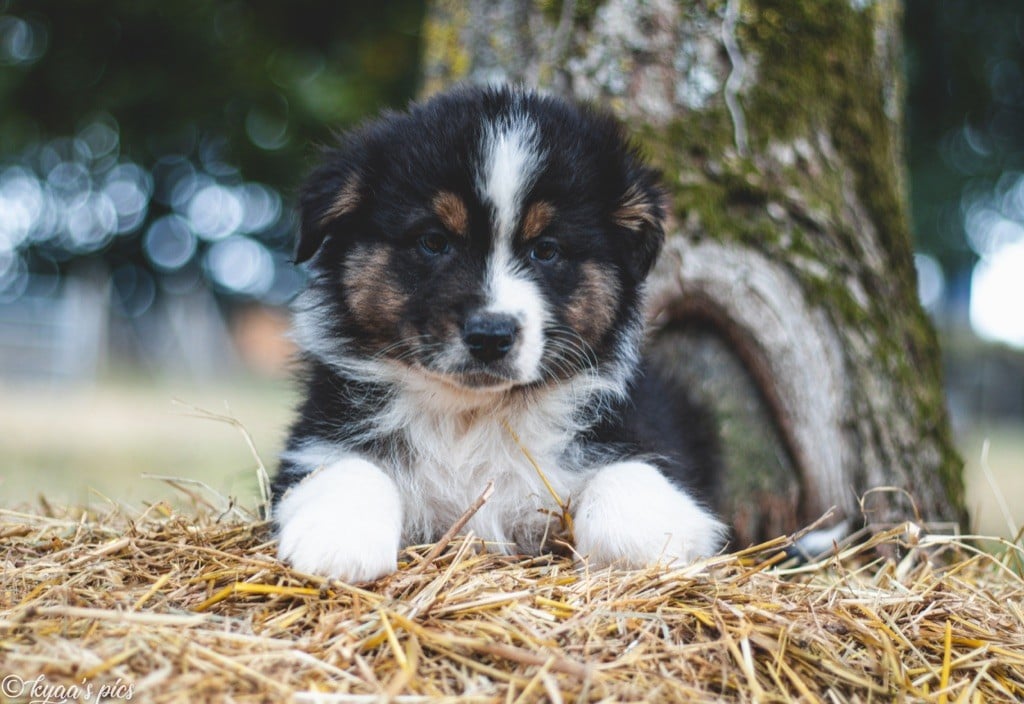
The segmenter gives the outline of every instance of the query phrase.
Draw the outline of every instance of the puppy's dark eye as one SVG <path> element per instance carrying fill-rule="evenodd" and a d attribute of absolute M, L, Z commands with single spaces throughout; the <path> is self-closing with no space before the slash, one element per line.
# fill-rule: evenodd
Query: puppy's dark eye
<path fill-rule="evenodd" d="M 446 254 L 451 250 L 451 245 L 447 236 L 441 232 L 435 231 L 431 231 L 418 236 L 417 244 L 421 252 L 429 256 L 437 256 Z"/>
<path fill-rule="evenodd" d="M 529 253 L 530 258 L 539 262 L 553 262 L 560 254 L 560 248 L 556 242 L 549 240 L 539 240 L 530 248 Z"/>

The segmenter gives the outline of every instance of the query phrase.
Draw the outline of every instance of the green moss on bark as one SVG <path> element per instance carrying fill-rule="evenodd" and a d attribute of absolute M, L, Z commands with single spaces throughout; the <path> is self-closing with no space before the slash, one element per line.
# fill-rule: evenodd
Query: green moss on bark
<path fill-rule="evenodd" d="M 819 301 L 839 325 L 867 332 L 877 359 L 899 388 L 907 390 L 919 432 L 943 454 L 938 470 L 949 498 L 963 516 L 962 462 L 950 437 L 935 330 L 916 301 L 916 280 L 898 162 L 898 121 L 886 115 L 884 101 L 891 72 L 874 53 L 880 12 L 897 12 L 895 0 L 883 0 L 859 11 L 848 0 L 749 0 L 741 27 L 741 48 L 757 65 L 756 84 L 741 98 L 748 121 L 751 157 L 736 157 L 732 118 L 723 105 L 683 116 L 666 127 L 641 128 L 637 136 L 664 172 L 680 223 L 699 223 L 695 230 L 718 241 L 738 241 L 788 265 L 811 300 Z M 855 231 L 844 213 L 844 169 L 852 174 L 857 203 L 875 229 L 885 264 L 881 272 L 860 266 L 866 233 Z M 772 148 L 802 139 L 813 145 L 820 135 L 829 141 L 842 163 L 818 163 L 816 171 L 798 158 L 789 166 L 770 156 Z M 826 277 L 793 264 L 802 257 L 825 264 Z M 844 277 L 855 277 L 867 295 L 867 304 L 852 295 Z M 770 203 L 785 209 L 785 216 L 774 220 L 766 210 Z"/>
<path fill-rule="evenodd" d="M 876 13 L 882 5 L 894 4 L 896 0 L 886 0 L 858 11 L 849 0 L 750 0 L 752 15 L 744 26 L 743 39 L 758 58 L 758 80 L 748 97 L 748 110 L 758 118 L 751 121 L 751 139 L 761 143 L 811 134 L 827 128 L 839 154 L 855 174 L 857 193 L 876 226 L 898 278 L 912 280 L 913 265 L 907 245 L 909 233 L 894 150 L 899 126 L 886 115 L 884 82 L 894 77 L 883 74 L 875 51 Z"/>

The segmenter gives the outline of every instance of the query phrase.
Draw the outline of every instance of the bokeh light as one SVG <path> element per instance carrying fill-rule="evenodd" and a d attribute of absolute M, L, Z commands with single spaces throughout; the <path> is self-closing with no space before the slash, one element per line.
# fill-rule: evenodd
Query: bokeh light
<path fill-rule="evenodd" d="M 197 241 L 186 220 L 179 216 L 171 214 L 154 221 L 145 234 L 143 245 L 146 255 L 156 268 L 165 272 L 172 272 L 178 270 L 190 261 L 197 249 Z"/>
<path fill-rule="evenodd" d="M 7 303 L 18 299 L 25 291 L 28 285 L 29 278 L 26 264 L 23 258 L 15 252 L 11 251 L 4 252 L 0 250 L 0 303 Z"/>
<path fill-rule="evenodd" d="M 236 235 L 215 243 L 210 248 L 206 256 L 206 266 L 212 280 L 228 292 L 258 297 L 270 290 L 273 284 L 275 271 L 274 262 L 268 250 L 260 243 L 248 237 Z"/>
<path fill-rule="evenodd" d="M 942 302 L 945 291 L 945 278 L 940 264 L 935 258 L 925 254 L 917 253 L 913 256 L 917 275 L 919 300 L 926 309 L 933 312 L 937 310 Z"/>
<path fill-rule="evenodd" d="M 974 268 L 971 281 L 970 319 L 973 329 L 981 336 L 987 339 L 1017 346 L 1024 347 L 1024 238 L 1003 247 L 991 257 L 983 258 Z"/>
<path fill-rule="evenodd" d="M 261 149 L 269 151 L 279 150 L 287 145 L 290 139 L 289 130 L 289 105 L 287 99 L 278 92 L 269 105 L 254 106 L 248 112 L 245 119 L 245 131 L 251 142 Z"/>
<path fill-rule="evenodd" d="M 243 205 L 233 189 L 211 182 L 195 191 L 191 196 L 185 209 L 188 218 L 197 235 L 206 240 L 221 240 L 238 231 L 243 221 Z"/>
<path fill-rule="evenodd" d="M 32 237 L 39 227 L 44 211 L 48 206 L 48 197 L 38 179 L 24 168 L 16 166 L 0 171 L 0 254 L 12 252 Z"/>
<path fill-rule="evenodd" d="M 152 176 L 138 165 L 129 162 L 115 166 L 106 175 L 102 192 L 114 206 L 117 218 L 115 230 L 118 235 L 136 231 L 145 220 L 152 191 Z"/>
<path fill-rule="evenodd" d="M 32 19 L 25 19 L 8 15 L 0 15 L 0 66 L 6 66 L 29 65 L 39 60 L 45 54 L 48 47 L 48 32 L 45 26 L 39 22 Z"/>
<path fill-rule="evenodd" d="M 287 303 L 301 285 L 302 275 L 281 253 L 271 254 L 267 242 L 279 246 L 291 236 L 293 222 L 279 192 L 268 185 L 240 180 L 237 170 L 219 159 L 217 142 L 207 142 L 207 162 L 183 154 L 167 154 L 158 159 L 151 170 L 120 156 L 120 131 L 115 120 L 104 112 L 86 121 L 75 137 L 59 137 L 29 148 L 14 164 L 0 166 L 0 282 L 5 302 L 24 294 L 36 273 L 26 265 L 23 253 L 35 246 L 46 246 L 73 256 L 110 250 L 116 239 L 139 233 L 138 248 L 157 276 L 176 276 L 165 286 L 136 265 L 119 265 L 115 287 L 121 313 L 135 318 L 149 309 L 161 289 L 170 293 L 194 289 L 196 274 L 178 275 L 204 252 L 202 272 L 222 293 L 259 298 L 278 306 Z"/>

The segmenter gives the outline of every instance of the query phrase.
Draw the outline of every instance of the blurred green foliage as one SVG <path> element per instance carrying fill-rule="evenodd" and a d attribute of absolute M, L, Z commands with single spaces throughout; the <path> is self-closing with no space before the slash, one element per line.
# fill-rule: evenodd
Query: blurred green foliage
<path fill-rule="evenodd" d="M 917 246 L 938 258 L 947 273 L 964 273 L 984 251 L 983 233 L 968 233 L 970 211 L 984 208 L 1013 222 L 1024 222 L 1024 204 L 1004 197 L 1012 189 L 1021 190 L 1020 178 L 1024 172 L 1024 3 L 1020 0 L 906 0 L 904 33 L 908 75 L 907 116 L 908 159 L 911 181 L 911 203 Z"/>
<path fill-rule="evenodd" d="M 165 153 L 188 154 L 201 139 L 223 139 L 223 160 L 239 167 L 245 178 L 291 191 L 303 172 L 313 144 L 330 140 L 330 129 L 344 126 L 386 105 L 401 105 L 415 93 L 423 1 L 391 0 L 387 2 L 236 0 L 232 2 L 125 0 L 8 0 L 0 3 L 0 13 L 24 20 L 36 31 L 28 40 L 43 44 L 38 60 L 8 61 L 0 67 L 0 138 L 3 153 L 13 153 L 50 136 L 74 134 L 94 113 L 109 113 L 120 126 L 122 155 L 146 166 Z"/>

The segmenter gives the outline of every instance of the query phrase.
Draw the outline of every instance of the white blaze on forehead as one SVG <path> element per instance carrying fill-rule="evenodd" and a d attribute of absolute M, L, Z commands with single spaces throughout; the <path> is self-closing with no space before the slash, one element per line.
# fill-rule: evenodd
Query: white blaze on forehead
<path fill-rule="evenodd" d="M 513 113 L 485 127 L 481 147 L 482 161 L 476 184 L 481 198 L 491 206 L 493 214 L 491 254 L 487 266 L 486 293 L 488 311 L 509 314 L 516 318 L 519 327 L 515 351 L 515 362 L 521 382 L 537 380 L 544 346 L 543 329 L 550 316 L 546 302 L 536 281 L 529 277 L 515 258 L 512 249 L 512 237 L 523 210 L 523 200 L 538 174 L 544 159 L 536 127 L 527 115 Z"/>
<path fill-rule="evenodd" d="M 494 214 L 494 233 L 498 239 L 510 239 L 523 205 L 522 200 L 535 179 L 543 161 L 543 154 L 539 147 L 539 135 L 536 127 L 527 115 L 512 113 L 485 126 L 481 147 L 482 157 L 481 167 L 477 180 L 477 187 L 481 198 L 492 206 Z"/>

